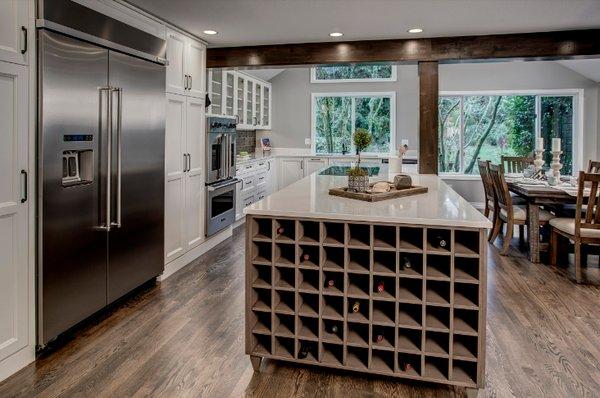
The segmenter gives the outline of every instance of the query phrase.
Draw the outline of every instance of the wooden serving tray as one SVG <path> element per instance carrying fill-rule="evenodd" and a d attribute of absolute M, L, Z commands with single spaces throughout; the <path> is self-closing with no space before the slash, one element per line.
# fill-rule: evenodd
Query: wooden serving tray
<path fill-rule="evenodd" d="M 393 187 L 388 192 L 376 193 L 362 192 L 348 191 L 348 187 L 332 188 L 328 191 L 330 195 L 371 202 L 376 202 L 391 199 L 414 195 L 421 194 L 428 192 L 428 188 L 421 186 L 412 186 L 412 187 L 399 190 Z M 372 188 L 373 183 L 369 184 Z"/>

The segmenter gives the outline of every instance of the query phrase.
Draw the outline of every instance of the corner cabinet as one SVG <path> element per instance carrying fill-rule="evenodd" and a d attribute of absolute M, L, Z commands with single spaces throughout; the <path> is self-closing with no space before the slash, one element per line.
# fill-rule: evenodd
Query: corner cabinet
<path fill-rule="evenodd" d="M 211 103 L 207 111 L 208 115 L 217 116 L 236 117 L 238 130 L 267 130 L 271 128 L 272 87 L 270 83 L 250 76 L 244 73 L 236 71 L 226 71 L 219 69 L 207 71 L 207 90 Z"/>
<path fill-rule="evenodd" d="M 29 8 L 32 2 L 23 0 L 1 0 L 0 5 L 0 61 L 3 61 L 25 65 L 29 65 L 29 56 L 34 45 L 33 40 L 35 40 L 32 29 L 29 28 Z"/>
<path fill-rule="evenodd" d="M 169 93 L 190 96 L 199 98 L 203 98 L 205 93 L 205 75 L 206 49 L 205 45 L 182 34 L 172 29 L 167 29 L 166 37 L 167 45 L 167 59 L 169 63 L 166 70 L 166 91 Z"/>
<path fill-rule="evenodd" d="M 204 152 L 205 144 L 204 100 L 200 98 L 188 97 L 172 94 L 166 94 L 167 101 L 165 141 L 165 263 L 172 261 L 197 246 L 204 240 L 205 216 Z"/>

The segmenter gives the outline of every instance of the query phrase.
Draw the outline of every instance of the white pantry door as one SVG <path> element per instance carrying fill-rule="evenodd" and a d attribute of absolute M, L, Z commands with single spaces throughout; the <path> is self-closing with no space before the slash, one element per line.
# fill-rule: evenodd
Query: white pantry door
<path fill-rule="evenodd" d="M 28 345 L 28 327 L 30 306 L 29 297 L 29 279 L 34 277 L 28 273 L 28 215 L 29 201 L 26 194 L 26 181 L 28 169 L 28 70 L 26 66 L 0 62 L 0 362 Z"/>

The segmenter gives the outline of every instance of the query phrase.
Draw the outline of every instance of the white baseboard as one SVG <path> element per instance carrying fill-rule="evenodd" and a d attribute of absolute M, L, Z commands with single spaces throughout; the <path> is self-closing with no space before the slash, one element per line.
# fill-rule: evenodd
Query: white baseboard
<path fill-rule="evenodd" d="M 156 278 L 159 282 L 163 281 L 198 258 L 200 256 L 208 251 L 220 243 L 232 236 L 232 228 L 231 226 L 211 237 L 200 245 L 165 265 L 163 273 Z"/>
<path fill-rule="evenodd" d="M 0 362 L 0 382 L 2 381 L 26 366 L 35 361 L 35 347 L 28 345 L 17 352 L 1 361 Z"/>
<path fill-rule="evenodd" d="M 245 223 L 245 216 L 242 216 L 241 218 L 237 220 L 233 223 L 232 228 L 234 229 L 241 225 Z"/>

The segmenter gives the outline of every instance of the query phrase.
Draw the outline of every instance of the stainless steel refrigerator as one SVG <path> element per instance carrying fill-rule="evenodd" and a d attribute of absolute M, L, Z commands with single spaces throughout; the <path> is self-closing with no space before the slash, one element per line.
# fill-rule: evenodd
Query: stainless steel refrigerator
<path fill-rule="evenodd" d="M 63 0 L 48 2 L 66 9 L 47 9 L 45 23 L 38 31 L 38 115 L 39 195 L 38 208 L 39 242 L 38 275 L 38 343 L 42 346 L 60 334 L 162 272 L 164 261 L 164 141 L 165 117 L 165 66 L 159 62 L 161 57 L 144 59 L 135 50 L 111 41 L 111 37 L 140 34 L 139 40 L 161 40 L 138 31 L 79 5 Z M 81 26 L 68 26 L 70 16 L 76 15 Z M 87 29 L 86 25 L 97 31 L 82 32 L 76 29 Z M 51 20 L 52 13 L 60 20 Z"/>

